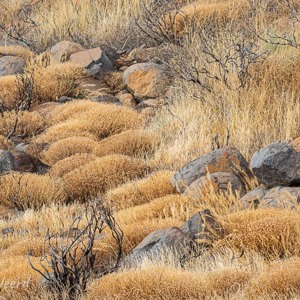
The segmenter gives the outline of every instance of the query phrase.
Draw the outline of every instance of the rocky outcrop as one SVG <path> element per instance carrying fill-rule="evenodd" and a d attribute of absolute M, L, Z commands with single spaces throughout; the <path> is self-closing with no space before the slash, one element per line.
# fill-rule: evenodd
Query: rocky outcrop
<path fill-rule="evenodd" d="M 258 188 L 248 193 L 240 199 L 242 207 L 247 208 L 251 207 L 258 208 L 258 207 L 265 208 L 273 207 L 276 208 L 293 208 L 297 206 L 300 202 L 300 187 L 284 187 L 278 186 L 280 187 L 275 187 L 271 189 L 263 188 Z"/>
<path fill-rule="evenodd" d="M 153 63 L 138 63 L 140 64 L 135 64 L 126 69 L 123 75 L 123 81 L 129 91 L 131 91 L 134 95 L 134 97 L 141 101 L 142 99 L 149 98 L 156 98 L 165 94 L 169 87 L 171 77 L 164 66 Z"/>
<path fill-rule="evenodd" d="M 20 57 L 14 56 L 2 56 L 4 57 L 0 57 L 0 76 L 4 76 L 13 75 L 17 74 L 22 73 L 25 67 L 26 63 L 24 59 Z"/>
<path fill-rule="evenodd" d="M 11 152 L 3 150 L 0 150 L 0 174 L 3 173 L 13 171 L 17 171 L 18 169 L 18 164 L 16 159 Z"/>
<path fill-rule="evenodd" d="M 184 194 L 192 198 L 197 199 L 213 190 L 216 193 L 221 193 L 221 192 L 225 193 L 230 191 L 234 194 L 240 193 L 240 195 L 244 195 L 246 191 L 243 183 L 241 179 L 236 175 L 232 173 L 224 172 L 219 172 L 204 176 L 203 176 L 196 180 L 185 190 Z"/>
<path fill-rule="evenodd" d="M 111 61 L 109 59 L 101 49 L 100 47 L 96 47 L 98 48 L 89 49 L 85 50 L 75 53 L 70 56 L 70 62 L 78 66 L 86 69 L 89 75 L 94 75 L 107 71 L 112 71 L 114 68 Z"/>
<path fill-rule="evenodd" d="M 236 174 L 238 176 L 242 176 L 246 175 L 252 177 L 253 175 L 250 169 L 247 162 L 241 153 L 236 148 L 230 147 L 224 147 L 224 148 L 213 151 L 191 162 L 186 165 L 181 169 L 175 173 L 171 179 L 171 184 L 180 192 L 184 192 L 186 188 L 198 179 L 203 176 L 207 176 L 207 174 L 211 174 L 219 172 L 223 172 Z"/>
<path fill-rule="evenodd" d="M 299 145 L 296 139 L 294 142 L 290 143 L 284 142 L 274 143 L 260 150 L 253 155 L 250 165 L 253 171 L 261 183 L 265 185 L 270 188 L 280 185 L 281 186 L 300 186 L 300 152 L 298 147 Z"/>
<path fill-rule="evenodd" d="M 68 41 L 62 41 L 54 45 L 50 50 L 50 60 L 51 64 L 63 63 L 69 60 L 71 55 L 77 52 L 83 51 L 84 47 L 77 43 L 72 42 Z"/>

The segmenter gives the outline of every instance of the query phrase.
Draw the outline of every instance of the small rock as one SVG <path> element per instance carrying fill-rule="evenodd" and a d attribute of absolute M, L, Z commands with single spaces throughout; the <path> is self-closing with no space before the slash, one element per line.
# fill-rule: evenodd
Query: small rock
<path fill-rule="evenodd" d="M 18 170 L 18 164 L 16 159 L 11 152 L 3 150 L 0 150 L 0 174 L 5 172 L 16 171 Z"/>
<path fill-rule="evenodd" d="M 58 98 L 57 102 L 60 103 L 66 103 L 74 100 L 75 99 L 70 97 L 64 96 L 62 96 Z"/>
<path fill-rule="evenodd" d="M 117 99 L 118 98 L 122 105 L 130 107 L 136 107 L 137 103 L 133 96 L 129 93 L 126 92 L 124 93 L 121 92 L 116 95 Z"/>
<path fill-rule="evenodd" d="M 208 243 L 223 234 L 222 226 L 218 223 L 216 219 L 212 214 L 209 209 L 206 209 L 193 215 L 187 222 L 183 224 L 181 228 L 183 232 L 187 234 L 191 238 L 194 240 L 201 240 L 205 243 Z"/>
<path fill-rule="evenodd" d="M 248 193 L 243 197 L 240 200 L 243 208 L 247 208 L 251 207 L 258 208 L 256 207 L 267 208 L 271 207 L 278 208 L 293 208 L 297 206 L 300 202 L 300 187 L 275 187 L 270 189 L 262 188 L 258 188 Z"/>
<path fill-rule="evenodd" d="M 156 108 L 159 107 L 163 105 L 164 101 L 162 98 L 157 98 L 155 99 L 148 99 L 141 102 L 136 106 L 136 109 L 139 110 L 150 107 L 152 108 Z"/>
<path fill-rule="evenodd" d="M 68 41 L 61 41 L 52 47 L 50 51 L 50 60 L 51 64 L 55 64 L 65 62 L 69 60 L 71 55 L 77 52 L 85 50 L 84 49 L 84 47 L 77 43 L 72 42 Z"/>
<path fill-rule="evenodd" d="M 2 76 L 13 75 L 22 73 L 25 67 L 26 63 L 24 59 L 19 57 L 13 56 L 4 56 L 0 58 L 0 76 Z"/>
<path fill-rule="evenodd" d="M 121 105 L 121 103 L 118 98 L 114 97 L 113 95 L 107 94 L 108 95 L 103 95 L 92 97 L 89 99 L 94 102 L 105 103 L 109 103 L 117 105 Z"/>
<path fill-rule="evenodd" d="M 208 193 L 212 190 L 217 193 L 221 193 L 221 192 L 225 193 L 231 190 L 233 194 L 239 193 L 240 195 L 244 195 L 246 191 L 243 183 L 241 179 L 236 175 L 232 173 L 222 172 L 218 172 L 208 175 L 210 176 L 203 176 L 196 180 L 186 189 L 184 193 L 185 195 L 194 199 L 198 199 L 202 196 Z"/>
<path fill-rule="evenodd" d="M 13 234 L 14 232 L 14 228 L 12 227 L 8 227 L 1 230 L 3 236 L 4 235 Z"/>
<path fill-rule="evenodd" d="M 139 64 L 135 64 L 126 69 L 123 75 L 123 82 L 127 87 L 129 91 L 131 91 L 138 100 L 141 100 L 145 98 L 156 98 L 165 94 L 169 88 L 170 83 L 171 79 L 170 75 L 164 66 L 152 63 L 141 63 Z"/>
<path fill-rule="evenodd" d="M 95 48 L 82 51 L 75 53 L 70 56 L 70 62 L 83 68 L 87 68 L 89 75 L 95 75 L 100 73 L 101 72 L 109 71 L 114 69 L 113 65 L 109 59 L 102 50 L 98 47 L 99 48 Z"/>
<path fill-rule="evenodd" d="M 277 186 L 300 186 L 300 152 L 296 151 L 297 147 L 297 141 L 295 141 L 290 144 L 286 142 L 274 143 L 260 150 L 253 155 L 250 165 L 254 173 L 260 181 L 263 184 L 270 188 Z"/>
<path fill-rule="evenodd" d="M 191 162 L 186 165 L 181 169 L 174 174 L 171 179 L 171 184 L 176 188 L 178 192 L 184 192 L 186 188 L 199 178 L 203 176 L 207 176 L 208 173 L 211 174 L 219 172 L 233 173 L 237 175 L 242 178 L 246 175 L 252 178 L 253 174 L 249 168 L 248 163 L 242 155 L 236 148 L 230 147 L 224 147 L 224 148 L 215 150 Z"/>

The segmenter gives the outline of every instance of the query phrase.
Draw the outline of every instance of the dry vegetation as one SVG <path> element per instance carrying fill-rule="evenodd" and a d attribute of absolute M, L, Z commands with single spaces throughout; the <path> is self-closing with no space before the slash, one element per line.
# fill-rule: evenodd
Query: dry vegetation
<path fill-rule="evenodd" d="M 24 28 L 22 46 L 0 47 L 0 55 L 22 56 L 27 62 L 25 74 L 34 74 L 32 110 L 19 112 L 15 135 L 20 140 L 47 144 L 47 148 L 34 156 L 51 167 L 47 175 L 14 172 L 0 176 L 0 230 L 14 228 L 13 232 L 0 235 L 0 282 L 31 279 L 28 289 L 0 287 L 0 295 L 9 299 L 56 299 L 46 291 L 38 289 L 39 275 L 30 268 L 25 256 L 31 252 L 33 264 L 37 265 L 43 250 L 43 239 L 49 227 L 51 232 L 58 232 L 63 221 L 66 230 L 90 199 L 107 200 L 124 234 L 124 254 L 128 253 L 152 231 L 172 226 L 180 226 L 197 211 L 208 208 L 218 217 L 224 227 L 224 236 L 218 237 L 209 252 L 188 262 L 184 269 L 175 265 L 171 253 L 168 262 L 145 262 L 137 268 L 122 268 L 117 272 L 89 282 L 87 299 L 300 299 L 299 269 L 300 265 L 300 209 L 271 209 L 243 210 L 237 204 L 241 196 L 230 193 L 216 194 L 213 190 L 196 201 L 175 192 L 169 180 L 173 172 L 188 162 L 219 146 L 229 145 L 237 147 L 248 160 L 260 148 L 277 140 L 290 140 L 300 135 L 300 50 L 300 46 L 282 45 L 268 34 L 275 32 L 286 32 L 300 41 L 300 21 L 293 27 L 293 17 L 286 3 L 295 3 L 296 9 L 300 9 L 297 0 L 227 0 L 171 1 L 162 8 L 153 7 L 150 0 L 140 1 L 136 0 L 38 1 L 29 13 L 30 22 L 16 16 L 23 0 L 2 0 L 0 4 L 0 24 L 6 24 L 15 34 Z M 165 105 L 157 109 L 153 117 L 149 118 L 133 109 L 84 99 L 61 104 L 55 103 L 60 96 L 85 97 L 80 82 L 84 76 L 82 71 L 69 63 L 47 66 L 47 54 L 36 56 L 62 40 L 72 40 L 86 47 L 101 46 L 112 59 L 140 45 L 155 46 L 158 40 L 163 41 L 168 51 L 160 58 L 176 74 Z M 14 143 L 7 138 L 15 124 L 15 107 L 18 101 L 17 76 L 0 76 L 0 149 L 13 149 Z M 115 257 L 116 244 L 106 233 L 95 241 L 96 265 L 99 270 Z M 163 11 L 177 7 L 184 7 L 176 14 L 173 10 L 163 17 Z M 55 105 L 39 106 L 48 102 Z"/>

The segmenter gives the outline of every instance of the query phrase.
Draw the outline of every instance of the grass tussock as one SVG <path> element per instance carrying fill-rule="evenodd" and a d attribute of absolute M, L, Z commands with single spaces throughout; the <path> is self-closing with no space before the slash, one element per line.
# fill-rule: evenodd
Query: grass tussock
<path fill-rule="evenodd" d="M 153 153 L 154 150 L 157 143 L 155 139 L 155 135 L 153 133 L 141 130 L 129 130 L 123 132 L 119 134 L 114 135 L 103 140 L 94 148 L 93 153 L 99 157 L 111 154 L 121 154 L 129 156 L 133 156 L 142 157 L 147 155 Z"/>
<path fill-rule="evenodd" d="M 41 153 L 41 158 L 44 163 L 51 166 L 58 162 L 75 154 L 91 154 L 98 143 L 92 139 L 85 137 L 70 137 L 58 141 L 50 145 L 46 150 Z"/>
<path fill-rule="evenodd" d="M 107 138 L 112 135 L 117 134 L 130 129 L 137 129 L 142 127 L 144 123 L 143 118 L 136 112 L 128 108 L 115 106 L 110 104 L 95 103 L 90 101 L 75 101 L 67 104 L 54 110 L 52 121 L 56 124 L 50 127 L 35 140 L 38 142 L 54 142 L 60 139 L 73 136 L 81 136 L 99 139 Z"/>
<path fill-rule="evenodd" d="M 15 134 L 19 136 L 26 137 L 31 137 L 35 136 L 42 131 L 45 127 L 45 123 L 42 117 L 38 113 L 34 112 L 23 111 L 18 113 L 18 119 Z M 4 136 L 8 136 L 10 132 L 12 132 L 14 128 L 16 121 L 16 116 L 15 112 L 4 112 L 0 119 L 0 134 Z"/>
<path fill-rule="evenodd" d="M 93 161 L 97 159 L 98 157 L 92 154 L 86 153 L 77 153 L 61 160 L 51 166 L 49 173 L 51 176 L 58 177 L 62 177 L 69 172 Z"/>
<path fill-rule="evenodd" d="M 0 135 L 0 149 L 5 150 L 9 150 L 13 148 L 13 143 L 9 140 L 7 140 L 7 136 Z"/>
<path fill-rule="evenodd" d="M 40 175 L 28 173 L 23 174 L 15 172 L 0 177 L 1 190 L 0 193 L 0 199 L 1 203 L 10 207 L 16 207 L 23 210 L 25 209 L 32 208 L 36 209 L 40 208 L 44 205 L 48 205 L 52 203 L 62 203 L 66 201 L 67 195 L 64 188 L 64 184 L 62 180 L 56 178 L 52 178 L 48 175 Z"/>
<path fill-rule="evenodd" d="M 300 231 L 300 216 L 298 211 L 282 209 L 264 209 L 244 211 L 238 212 L 228 215 L 224 224 L 224 227 L 228 234 L 224 242 L 228 244 L 231 249 L 243 249 L 246 251 L 254 251 L 268 258 L 274 258 L 289 257 L 295 255 L 299 255 Z"/>
<path fill-rule="evenodd" d="M 207 299 L 215 297 L 228 297 L 248 282 L 251 272 L 232 269 L 227 269 L 208 275 L 206 274 L 194 274 L 187 271 L 173 268 L 154 266 L 149 266 L 146 268 L 129 270 L 115 274 L 110 275 L 94 282 L 90 286 L 87 299 L 179 299 Z"/>
<path fill-rule="evenodd" d="M 32 59 L 35 55 L 36 54 L 27 48 L 18 45 L 14 45 L 12 46 L 0 46 L 0 57 L 3 56 L 17 56 L 22 58 L 26 60 L 28 60 Z"/>
<path fill-rule="evenodd" d="M 138 159 L 136 159 L 121 155 L 109 155 L 95 160 L 89 163 L 66 174 L 63 178 L 66 184 L 66 189 L 70 197 L 75 200 L 83 201 L 101 194 L 103 194 L 107 191 L 130 180 L 144 176 L 149 170 L 149 169 L 145 161 Z"/>
<path fill-rule="evenodd" d="M 160 171 L 153 174 L 146 178 L 137 181 L 129 182 L 117 188 L 112 190 L 107 193 L 107 198 L 111 205 L 117 209 L 122 209 L 151 202 L 154 198 L 159 198 L 175 192 L 173 187 L 171 186 L 170 179 L 173 174 L 173 171 Z"/>

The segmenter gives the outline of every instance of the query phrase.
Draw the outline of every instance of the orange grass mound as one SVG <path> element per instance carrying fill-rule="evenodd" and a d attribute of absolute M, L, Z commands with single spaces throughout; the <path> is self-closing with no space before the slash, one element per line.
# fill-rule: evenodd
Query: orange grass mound
<path fill-rule="evenodd" d="M 3 56 L 17 56 L 22 58 L 26 60 L 33 58 L 35 55 L 35 53 L 31 51 L 27 48 L 23 47 L 19 45 L 12 45 L 8 46 L 0 46 L 0 57 Z"/>
<path fill-rule="evenodd" d="M 68 194 L 72 199 L 83 201 L 104 193 L 108 190 L 126 182 L 145 175 L 149 169 L 145 161 L 138 159 L 136 159 L 121 155 L 109 155 L 95 160 L 85 165 L 70 172 L 63 177 L 65 181 Z"/>
<path fill-rule="evenodd" d="M 93 155 L 94 154 L 101 157 L 106 155 L 113 154 L 121 154 L 129 156 L 141 156 L 139 157 L 145 156 L 153 151 L 157 143 L 156 138 L 154 134 L 146 131 L 138 130 L 128 130 L 121 133 L 114 135 L 103 140 L 97 145 L 93 151 Z"/>
<path fill-rule="evenodd" d="M 153 174 L 146 178 L 137 181 L 129 182 L 107 193 L 107 198 L 111 205 L 117 209 L 128 208 L 137 205 L 148 203 L 156 198 L 162 197 L 175 192 L 175 191 L 170 182 L 170 179 L 173 174 L 173 171 L 160 171 Z"/>
<path fill-rule="evenodd" d="M 204 299 L 210 297 L 228 297 L 243 287 L 251 277 L 251 273 L 247 270 L 227 269 L 209 273 L 204 272 L 199 274 L 176 268 L 159 266 L 149 266 L 139 269 L 126 270 L 122 272 L 109 275 L 95 281 L 89 286 L 87 297 L 88 300 L 103 299 L 129 299 L 133 300 L 144 299 Z"/>
<path fill-rule="evenodd" d="M 78 153 L 63 159 L 51 166 L 49 173 L 51 176 L 62 177 L 69 172 L 73 170 L 89 163 L 97 159 L 98 157 L 92 154 L 84 153 Z"/>
<path fill-rule="evenodd" d="M 268 258 L 287 257 L 293 255 L 298 255 L 300 252 L 300 216 L 299 212 L 291 210 L 270 208 L 271 209 L 263 209 L 252 211 L 243 211 L 231 214 L 227 216 L 224 225 L 225 230 L 229 233 L 225 241 L 232 249 L 242 249 L 250 251 L 255 251 Z"/>
<path fill-rule="evenodd" d="M 41 154 L 41 158 L 43 162 L 49 165 L 53 165 L 63 159 L 71 156 L 75 154 L 92 153 L 94 148 L 96 147 L 98 143 L 92 139 L 85 137 L 70 137 L 58 141 L 50 145 L 48 149 L 47 149 Z"/>
<path fill-rule="evenodd" d="M 41 131 L 44 129 L 45 125 L 42 117 L 38 114 L 34 112 L 22 111 L 24 112 L 19 112 L 18 116 L 18 120 L 16 130 L 14 134 L 19 136 L 26 137 L 37 135 Z M 15 112 L 4 112 L 2 117 L 0 117 L 0 135 L 6 136 L 12 131 L 15 125 L 16 117 Z"/>
<path fill-rule="evenodd" d="M 141 222 L 145 220 L 160 219 L 165 219 L 172 218 L 179 221 L 184 222 L 190 217 L 188 216 L 195 211 L 195 203 L 192 203 L 189 198 L 181 195 L 168 195 L 154 200 L 149 203 L 133 207 L 119 211 L 116 215 L 117 219 L 120 223 L 125 225 L 137 223 Z"/>
<path fill-rule="evenodd" d="M 253 299 L 257 298 L 264 299 L 297 299 L 293 297 L 300 294 L 300 275 L 299 271 L 300 265 L 300 257 L 292 257 L 292 258 L 285 260 L 271 263 L 269 267 L 268 267 L 258 274 L 250 281 L 248 293 L 253 297 Z"/>
<path fill-rule="evenodd" d="M 20 209 L 35 208 L 39 208 L 44 205 L 48 205 L 52 203 L 61 203 L 67 201 L 67 195 L 65 191 L 63 181 L 57 178 L 52 178 L 48 175 L 40 175 L 28 173 L 22 173 L 14 172 L 0 177 L 0 184 L 1 188 L 0 193 L 0 203 L 12 207 L 16 207 Z"/>

